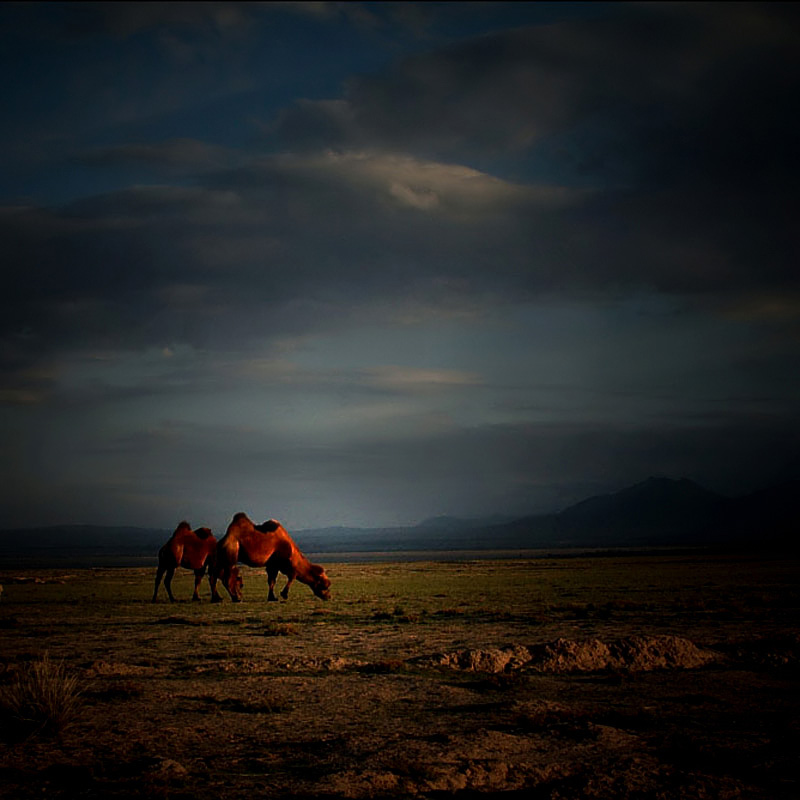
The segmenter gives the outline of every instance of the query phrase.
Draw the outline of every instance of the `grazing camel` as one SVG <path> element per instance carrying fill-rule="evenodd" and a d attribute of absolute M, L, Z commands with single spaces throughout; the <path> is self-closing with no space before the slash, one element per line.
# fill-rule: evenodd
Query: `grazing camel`
<path fill-rule="evenodd" d="M 198 588 L 208 567 L 208 578 L 213 600 L 220 600 L 216 585 L 216 575 L 214 570 L 217 542 L 210 529 L 204 527 L 192 530 L 188 522 L 183 521 L 178 526 L 170 539 L 159 551 L 159 561 L 152 601 L 156 603 L 158 591 L 162 576 L 164 576 L 164 585 L 171 602 L 175 601 L 171 588 L 172 579 L 178 566 L 194 570 L 195 582 L 192 600 L 199 601 Z"/>
<path fill-rule="evenodd" d="M 296 579 L 308 585 L 316 596 L 324 600 L 330 599 L 330 582 L 322 566 L 313 564 L 305 557 L 280 523 L 273 519 L 256 526 L 242 511 L 235 515 L 224 536 L 217 545 L 216 576 L 225 586 L 234 602 L 242 600 L 242 580 L 235 565 L 239 562 L 255 567 L 265 567 L 268 575 L 269 589 L 268 601 L 276 601 L 274 587 L 278 572 L 283 572 L 289 580 L 280 595 L 287 599 L 289 586 Z"/>

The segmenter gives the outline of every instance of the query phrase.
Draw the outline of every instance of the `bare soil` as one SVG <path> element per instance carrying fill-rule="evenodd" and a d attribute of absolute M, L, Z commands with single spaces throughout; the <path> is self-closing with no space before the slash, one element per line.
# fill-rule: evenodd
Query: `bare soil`
<path fill-rule="evenodd" d="M 323 604 L 303 585 L 295 585 L 287 602 L 267 603 L 264 574 L 244 569 L 245 602 L 216 604 L 190 602 L 192 575 L 179 573 L 172 587 L 180 602 L 150 604 L 154 567 L 38 572 L 3 570 L 0 606 L 0 690 L 46 653 L 82 679 L 80 714 L 55 738 L 29 733 L 10 714 L 0 715 L 0 797 L 213 798 L 221 797 L 472 798 L 493 795 L 532 798 L 737 798 L 777 800 L 800 797 L 800 591 L 794 559 L 669 555 L 362 564 L 325 562 L 335 597 Z"/>

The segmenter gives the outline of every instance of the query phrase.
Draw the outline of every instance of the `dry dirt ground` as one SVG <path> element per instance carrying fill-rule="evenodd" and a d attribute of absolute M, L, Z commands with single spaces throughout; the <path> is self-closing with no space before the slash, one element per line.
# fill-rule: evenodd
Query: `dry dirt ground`
<path fill-rule="evenodd" d="M 0 797 L 207 798 L 245 797 L 464 798 L 736 798 L 775 800 L 800 797 L 800 592 L 796 559 L 665 554 L 658 555 L 400 563 L 326 563 L 334 598 L 325 604 L 298 583 L 287 601 L 266 603 L 266 579 L 260 571 L 244 570 L 244 603 L 212 605 L 205 585 L 200 603 L 191 603 L 191 573 L 180 572 L 172 586 L 180 602 L 150 604 L 154 567 L 31 572 L 0 569 L 0 689 L 7 689 L 45 653 L 80 678 L 82 690 L 77 718 L 55 738 L 27 734 L 10 715 L 0 715 Z"/>

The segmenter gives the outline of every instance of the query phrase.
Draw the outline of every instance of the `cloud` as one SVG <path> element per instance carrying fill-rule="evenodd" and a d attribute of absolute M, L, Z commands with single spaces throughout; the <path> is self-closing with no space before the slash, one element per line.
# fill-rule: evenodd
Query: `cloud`
<path fill-rule="evenodd" d="M 750 232 L 748 223 L 717 237 L 713 210 L 700 210 L 691 194 L 680 200 L 671 190 L 578 190 L 556 185 L 513 183 L 467 166 L 381 152 L 287 154 L 252 159 L 235 168 L 208 172 L 193 185 L 144 185 L 72 203 L 60 209 L 6 208 L 0 216 L 0 230 L 9 267 L 0 331 L 30 358 L 51 359 L 54 353 L 92 346 L 120 349 L 164 348 L 183 343 L 199 350 L 279 348 L 288 340 L 367 323 L 411 324 L 424 319 L 428 310 L 474 315 L 484 308 L 527 302 L 550 292 L 586 298 L 647 289 L 682 295 L 715 307 L 735 307 L 737 295 L 773 296 L 797 290 L 797 271 L 789 268 L 788 234 L 780 227 L 761 259 L 749 252 L 772 235 L 772 228 Z M 774 324 L 788 325 L 795 306 L 784 303 L 782 315 L 772 314 Z M 708 227 L 697 221 L 703 212 L 711 223 Z"/>
<path fill-rule="evenodd" d="M 723 308 L 722 312 L 733 319 L 747 322 L 752 321 L 785 321 L 800 322 L 800 294 L 794 293 L 782 294 L 756 293 L 748 297 L 736 298 L 733 303 Z"/>
<path fill-rule="evenodd" d="M 242 155 L 235 150 L 190 138 L 176 138 L 163 141 L 144 144 L 131 143 L 98 148 L 81 153 L 75 158 L 86 164 L 104 168 L 122 165 L 137 165 L 174 173 L 201 174 L 231 167 L 242 160 Z"/>
<path fill-rule="evenodd" d="M 538 171 L 552 176 L 549 182 L 592 188 L 585 204 L 572 205 L 549 225 L 543 238 L 534 218 L 527 251 L 538 275 L 556 268 L 566 282 L 647 286 L 684 295 L 766 288 L 778 293 L 797 284 L 796 256 L 800 245 L 790 211 L 798 175 L 794 138 L 800 119 L 792 88 L 800 81 L 800 60 L 797 56 L 798 14 L 790 7 L 743 4 L 727 12 L 708 4 L 697 8 L 653 4 L 619 6 L 608 16 L 501 32 L 408 58 L 382 73 L 352 78 L 342 99 L 321 102 L 301 101 L 277 120 L 273 141 L 293 149 L 402 152 L 422 162 L 482 165 L 480 172 L 530 176 L 515 183 L 533 183 Z M 424 211 L 439 208 L 439 195 L 398 180 L 394 197 Z"/>
<path fill-rule="evenodd" d="M 251 23 L 253 4 L 234 2 L 208 2 L 190 5 L 174 2 L 148 3 L 128 2 L 116 2 L 113 9 L 93 3 L 73 3 L 61 20 L 62 26 L 59 32 L 79 38 L 107 35 L 123 39 L 154 29 L 197 30 L 209 29 L 219 34 L 236 30 Z"/>
<path fill-rule="evenodd" d="M 3 355 L 0 359 L 0 405 L 7 406 L 35 406 L 44 403 L 57 385 L 56 377 L 52 365 L 38 363 L 28 366 L 16 364 L 13 356 L 9 357 L 8 349 L 5 345 Z"/>
<path fill-rule="evenodd" d="M 630 141 L 629 137 L 648 137 L 650 145 L 681 147 L 669 134 L 702 118 L 717 129 L 735 119 L 751 127 L 762 124 L 735 102 L 744 95 L 756 101 L 759 112 L 780 117 L 791 112 L 786 103 L 773 105 L 773 89 L 787 89 L 799 69 L 795 52 L 797 14 L 792 10 L 743 4 L 729 14 L 708 5 L 699 10 L 654 5 L 620 6 L 605 16 L 509 30 L 476 38 L 401 60 L 388 72 L 351 78 L 342 102 L 314 104 L 303 100 L 294 111 L 299 116 L 328 114 L 332 126 L 339 129 L 345 142 L 357 132 L 374 146 L 438 157 L 461 157 L 510 148 L 518 152 L 540 142 L 544 137 L 577 128 L 594 135 L 598 149 Z M 293 127 L 295 147 L 303 127 L 312 134 L 316 125 Z M 671 122 L 673 130 L 662 129 L 662 141 L 653 138 L 660 125 Z M 700 104 L 708 104 L 723 117 L 707 116 Z M 728 77 L 747 78 L 728 86 Z M 763 62 L 752 60 L 769 54 Z"/>
<path fill-rule="evenodd" d="M 472 387 L 481 385 L 482 381 L 478 375 L 461 371 L 441 369 L 437 370 L 390 366 L 385 366 L 368 369 L 363 372 L 368 385 L 391 390 L 405 392 L 433 391 L 458 387 Z"/>
<path fill-rule="evenodd" d="M 308 154 L 301 156 L 284 155 L 262 163 L 266 173 L 277 171 L 291 179 L 304 181 L 304 187 L 312 191 L 315 183 L 320 187 L 326 182 L 334 184 L 334 191 L 358 193 L 367 201 L 371 198 L 379 203 L 405 206 L 464 221 L 469 217 L 480 224 L 488 218 L 537 210 L 544 211 L 560 210 L 581 203 L 587 192 L 554 185 L 531 185 L 515 184 L 460 164 L 428 161 L 410 156 L 378 152 L 340 152 L 328 151 L 322 154 Z"/>
<path fill-rule="evenodd" d="M 9 276 L 1 303 L 0 336 L 26 369 L 38 369 L 59 354 L 97 346 L 115 351 L 186 346 L 205 353 L 235 348 L 274 355 L 287 342 L 364 323 L 416 325 L 434 312 L 478 318 L 484 309 L 524 303 L 549 295 L 573 296 L 584 302 L 636 292 L 667 293 L 704 308 L 785 329 L 796 326 L 798 284 L 796 227 L 790 212 L 797 175 L 793 136 L 798 113 L 788 90 L 800 77 L 793 38 L 798 18 L 780 7 L 738 6 L 731 10 L 648 5 L 618 7 L 611 16 L 505 31 L 401 60 L 390 70 L 352 78 L 343 97 L 300 102 L 277 119 L 266 141 L 281 151 L 259 156 L 187 137 L 107 146 L 83 152 L 96 168 L 136 163 L 152 166 L 161 184 L 134 186 L 54 208 L 12 207 L 0 212 L 0 229 Z M 158 24 L 129 8 L 120 18 L 125 31 Z M 7 366 L 10 385 L 27 385 L 22 371 Z M 544 160 L 552 166 L 546 180 L 538 173 Z M 782 298 L 781 303 L 755 303 L 753 298 Z"/>
<path fill-rule="evenodd" d="M 557 187 L 519 187 L 464 167 L 390 156 L 354 154 L 262 159 L 235 170 L 214 172 L 201 186 L 143 185 L 77 202 L 61 209 L 9 208 L 0 216 L 0 228 L 10 269 L 1 325 L 8 336 L 30 329 L 30 340 L 59 347 L 99 340 L 115 346 L 165 346 L 180 340 L 201 348 L 230 339 L 257 340 L 303 334 L 322 325 L 340 325 L 390 296 L 401 308 L 429 289 L 453 289 L 480 281 L 485 258 L 502 258 L 508 280 L 526 258 L 513 227 L 520 217 L 544 209 L 545 214 L 577 200 Z M 419 198 L 434 198 L 427 207 Z"/>

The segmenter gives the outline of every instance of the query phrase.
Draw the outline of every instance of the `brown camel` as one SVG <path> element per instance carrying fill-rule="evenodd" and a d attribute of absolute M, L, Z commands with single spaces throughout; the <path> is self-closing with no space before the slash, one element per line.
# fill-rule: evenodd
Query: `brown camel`
<path fill-rule="evenodd" d="M 175 601 L 171 588 L 172 579 L 178 566 L 194 570 L 195 582 L 192 600 L 199 601 L 198 588 L 208 567 L 208 578 L 213 600 L 220 600 L 216 585 L 216 574 L 214 570 L 217 542 L 210 529 L 203 527 L 193 530 L 187 521 L 181 521 L 170 539 L 159 551 L 159 561 L 152 602 L 157 602 L 158 589 L 163 575 L 164 585 L 171 602 Z"/>
<path fill-rule="evenodd" d="M 266 567 L 269 585 L 268 601 L 276 601 L 274 587 L 278 572 L 283 572 L 289 580 L 280 595 L 287 599 L 289 586 L 296 579 L 308 585 L 316 596 L 324 600 L 330 599 L 330 582 L 322 566 L 313 564 L 305 557 L 280 523 L 273 519 L 256 526 L 242 511 L 235 515 L 224 536 L 217 545 L 216 575 L 227 589 L 233 601 L 238 603 L 242 598 L 242 580 L 235 565 L 239 562 L 255 567 Z"/>

